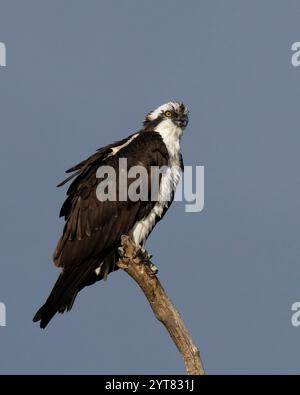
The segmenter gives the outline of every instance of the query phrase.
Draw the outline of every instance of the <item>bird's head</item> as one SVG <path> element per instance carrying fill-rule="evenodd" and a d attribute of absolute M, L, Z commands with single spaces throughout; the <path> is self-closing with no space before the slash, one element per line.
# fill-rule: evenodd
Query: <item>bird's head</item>
<path fill-rule="evenodd" d="M 158 107 L 158 108 L 148 113 L 145 118 L 144 123 L 144 128 L 149 130 L 153 130 L 162 122 L 169 124 L 174 124 L 178 128 L 185 129 L 188 123 L 188 118 L 189 112 L 187 107 L 183 103 L 172 101 Z"/>

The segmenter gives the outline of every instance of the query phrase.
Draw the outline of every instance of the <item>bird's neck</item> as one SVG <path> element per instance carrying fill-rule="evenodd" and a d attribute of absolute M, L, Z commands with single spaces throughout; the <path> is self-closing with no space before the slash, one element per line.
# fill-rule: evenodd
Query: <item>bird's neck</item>
<path fill-rule="evenodd" d="M 183 131 L 180 127 L 176 126 L 171 120 L 164 120 L 158 124 L 155 128 L 154 131 L 160 134 L 165 144 L 167 149 L 170 156 L 171 157 L 178 157 L 180 154 L 180 143 Z"/>

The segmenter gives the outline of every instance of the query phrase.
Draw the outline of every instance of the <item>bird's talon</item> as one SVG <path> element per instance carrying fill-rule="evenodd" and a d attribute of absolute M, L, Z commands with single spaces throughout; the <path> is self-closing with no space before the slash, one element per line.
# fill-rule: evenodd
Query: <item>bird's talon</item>
<path fill-rule="evenodd" d="M 151 262 L 150 262 L 149 266 L 151 270 L 153 273 L 153 274 L 157 274 L 158 273 L 158 269 L 156 265 Z"/>
<path fill-rule="evenodd" d="M 120 246 L 119 248 L 118 246 L 118 253 L 120 257 L 123 257 L 124 255 L 124 248 Z"/>

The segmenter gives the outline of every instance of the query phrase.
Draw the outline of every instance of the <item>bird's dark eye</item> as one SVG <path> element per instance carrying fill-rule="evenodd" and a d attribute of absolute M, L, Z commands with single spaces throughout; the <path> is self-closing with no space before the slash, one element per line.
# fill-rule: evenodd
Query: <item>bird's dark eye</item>
<path fill-rule="evenodd" d="M 171 117 L 172 116 L 172 112 L 170 111 L 165 111 L 164 115 L 167 117 Z"/>

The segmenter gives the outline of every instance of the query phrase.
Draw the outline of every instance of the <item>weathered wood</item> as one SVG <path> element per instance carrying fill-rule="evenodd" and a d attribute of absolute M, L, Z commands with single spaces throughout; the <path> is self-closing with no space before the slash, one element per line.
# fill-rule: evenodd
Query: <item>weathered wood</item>
<path fill-rule="evenodd" d="M 136 282 L 142 290 L 148 300 L 153 311 L 157 319 L 165 326 L 183 358 L 185 363 L 187 374 L 192 375 L 205 375 L 204 370 L 199 351 L 192 339 L 181 318 L 179 313 L 166 293 L 157 277 L 153 272 L 148 264 L 144 262 L 145 260 L 139 250 L 127 235 L 122 236 L 122 256 L 117 265 L 130 275 Z"/>

